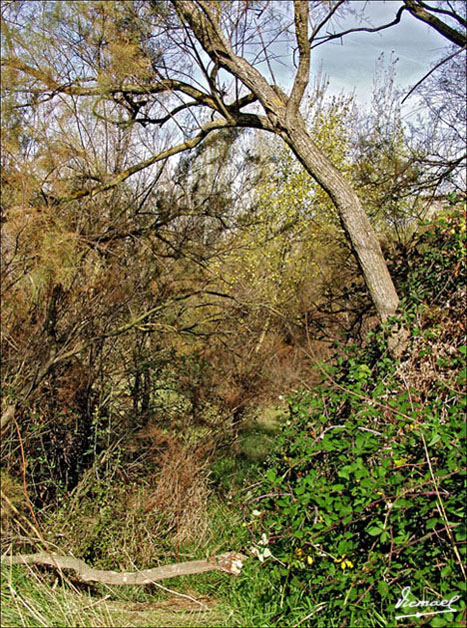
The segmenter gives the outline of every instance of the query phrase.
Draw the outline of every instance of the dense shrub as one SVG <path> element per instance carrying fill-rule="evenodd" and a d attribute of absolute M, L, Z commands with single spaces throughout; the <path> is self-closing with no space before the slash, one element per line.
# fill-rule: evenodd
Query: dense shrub
<path fill-rule="evenodd" d="M 256 554 L 265 561 L 261 568 L 271 585 L 262 589 L 260 605 L 264 607 L 276 600 L 270 623 L 282 625 L 352 626 L 393 625 L 397 614 L 406 615 L 420 610 L 407 607 L 394 610 L 403 588 L 411 586 L 411 600 L 460 598 L 452 605 L 459 612 L 430 615 L 416 620 L 416 625 L 446 626 L 461 625 L 465 604 L 465 529 L 464 508 L 466 475 L 465 438 L 465 364 L 463 258 L 465 251 L 465 224 L 460 214 L 452 211 L 443 216 L 419 238 L 412 250 L 396 262 L 403 299 L 402 323 L 411 330 L 411 344 L 399 364 L 389 358 L 384 332 L 374 333 L 365 348 L 353 348 L 333 366 L 319 366 L 323 379 L 319 386 L 290 397 L 290 415 L 280 435 L 277 453 L 268 460 L 263 479 L 250 497 L 248 525 L 256 540 Z"/>

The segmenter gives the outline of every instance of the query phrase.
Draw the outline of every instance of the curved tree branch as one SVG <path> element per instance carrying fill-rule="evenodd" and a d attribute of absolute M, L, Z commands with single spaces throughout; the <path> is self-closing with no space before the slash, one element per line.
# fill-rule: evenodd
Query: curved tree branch
<path fill-rule="evenodd" d="M 399 8 L 399 9 L 393 21 L 383 25 L 375 27 L 366 27 L 352 28 L 342 32 L 336 33 L 332 33 L 316 38 L 316 34 L 315 32 L 310 39 L 311 50 L 331 40 L 344 37 L 345 35 L 360 32 L 365 32 L 372 33 L 387 29 L 399 23 L 403 13 L 407 7 L 403 6 Z M 316 43 L 311 43 L 316 39 Z"/>
<path fill-rule="evenodd" d="M 466 45 L 467 41 L 465 32 L 463 33 L 453 28 L 432 13 L 425 9 L 426 5 L 422 2 L 415 0 L 403 0 L 406 8 L 414 17 L 424 22 L 433 28 L 444 37 L 458 46 L 463 47 Z M 452 18 L 454 16 L 450 14 Z"/>
<path fill-rule="evenodd" d="M 80 190 L 68 196 L 58 199 L 59 203 L 89 197 L 91 198 L 100 193 L 113 188 L 121 183 L 137 172 L 141 171 L 158 162 L 166 159 L 174 155 L 195 147 L 211 132 L 217 129 L 234 127 L 236 124 L 234 120 L 226 120 L 222 119 L 209 122 L 203 126 L 198 134 L 194 137 L 140 162 L 121 172 L 113 176 L 104 184 L 90 190 Z"/>
<path fill-rule="evenodd" d="M 81 86 L 78 81 L 74 83 L 61 83 L 48 73 L 24 63 L 17 58 L 4 58 L 1 64 L 21 71 L 42 82 L 54 94 L 64 94 L 78 96 L 113 96 L 121 94 L 134 95 L 147 95 L 178 91 L 194 98 L 198 102 L 217 110 L 216 101 L 208 94 L 183 81 L 170 79 L 163 79 L 155 83 L 141 85 L 133 84 L 125 84 L 110 86 Z M 44 89 L 36 88 L 26 89 L 20 90 L 29 93 L 44 93 Z"/>

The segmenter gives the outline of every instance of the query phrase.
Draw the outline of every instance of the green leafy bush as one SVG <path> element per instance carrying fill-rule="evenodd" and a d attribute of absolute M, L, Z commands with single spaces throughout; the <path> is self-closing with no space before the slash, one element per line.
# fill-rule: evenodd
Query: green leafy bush
<path fill-rule="evenodd" d="M 404 294 L 402 323 L 412 331 L 411 344 L 399 364 L 388 356 L 384 332 L 374 333 L 364 348 L 353 347 L 334 365 L 319 366 L 323 374 L 321 386 L 290 397 L 290 415 L 279 438 L 278 452 L 269 459 L 261 482 L 250 496 L 250 527 L 264 574 L 271 586 L 261 588 L 259 605 L 267 606 L 273 596 L 277 603 L 269 618 L 270 625 L 377 626 L 396 625 L 395 616 L 414 613 L 414 607 L 394 608 L 403 588 L 411 586 L 411 600 L 441 600 L 460 596 L 452 605 L 457 613 L 438 613 L 415 619 L 416 625 L 445 626 L 461 625 L 465 594 L 465 486 L 466 482 L 464 369 L 466 350 L 463 325 L 464 297 L 462 262 L 465 251 L 465 224 L 460 213 L 451 212 L 440 218 L 434 227 L 425 232 L 405 259 L 396 261 L 401 290 Z"/>

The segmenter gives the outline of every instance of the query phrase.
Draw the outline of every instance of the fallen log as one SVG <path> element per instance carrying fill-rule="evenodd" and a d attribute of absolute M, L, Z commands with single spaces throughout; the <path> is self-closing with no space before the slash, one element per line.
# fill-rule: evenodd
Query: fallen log
<path fill-rule="evenodd" d="M 233 552 L 228 552 L 207 559 L 180 563 L 133 572 L 120 572 L 95 569 L 87 565 L 83 560 L 51 553 L 39 553 L 26 555 L 6 556 L 1 557 L 1 563 L 9 565 L 16 564 L 39 564 L 51 566 L 59 570 L 73 570 L 81 582 L 97 582 L 110 585 L 139 585 L 150 584 L 157 581 L 178 576 L 197 574 L 214 570 L 221 571 L 238 576 L 243 566 L 243 562 L 247 557 L 241 553 Z"/>

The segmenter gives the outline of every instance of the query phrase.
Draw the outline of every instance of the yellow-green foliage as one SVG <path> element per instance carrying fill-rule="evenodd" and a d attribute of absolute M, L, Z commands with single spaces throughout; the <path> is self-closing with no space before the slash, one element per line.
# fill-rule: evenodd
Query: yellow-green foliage
<path fill-rule="evenodd" d="M 313 283 L 319 275 L 326 271 L 327 260 L 335 257 L 336 242 L 342 242 L 342 234 L 338 218 L 331 200 L 306 172 L 286 145 L 262 136 L 256 139 L 259 152 L 275 155 L 263 165 L 264 173 L 255 189 L 254 212 L 249 211 L 239 218 L 241 228 L 234 234 L 230 249 L 221 261 L 217 261 L 215 266 L 225 282 L 231 286 L 235 286 L 246 301 L 257 303 L 259 307 L 266 307 L 274 313 L 291 313 L 306 291 L 306 287 Z M 352 99 L 332 99 L 328 105 L 319 109 L 310 122 L 310 130 L 314 141 L 325 150 L 331 162 L 349 177 L 351 172 L 350 151 L 350 122 L 352 114 Z"/>
<path fill-rule="evenodd" d="M 351 135 L 354 119 L 353 104 L 353 97 L 341 97 L 333 97 L 328 103 L 321 107 L 311 118 L 309 122 L 311 135 L 314 141 L 325 153 L 335 167 L 345 176 L 351 180 L 353 171 Z M 319 186 L 312 182 L 314 204 L 316 208 L 317 218 L 331 224 L 336 228 L 340 228 L 337 213 L 327 193 Z"/>

